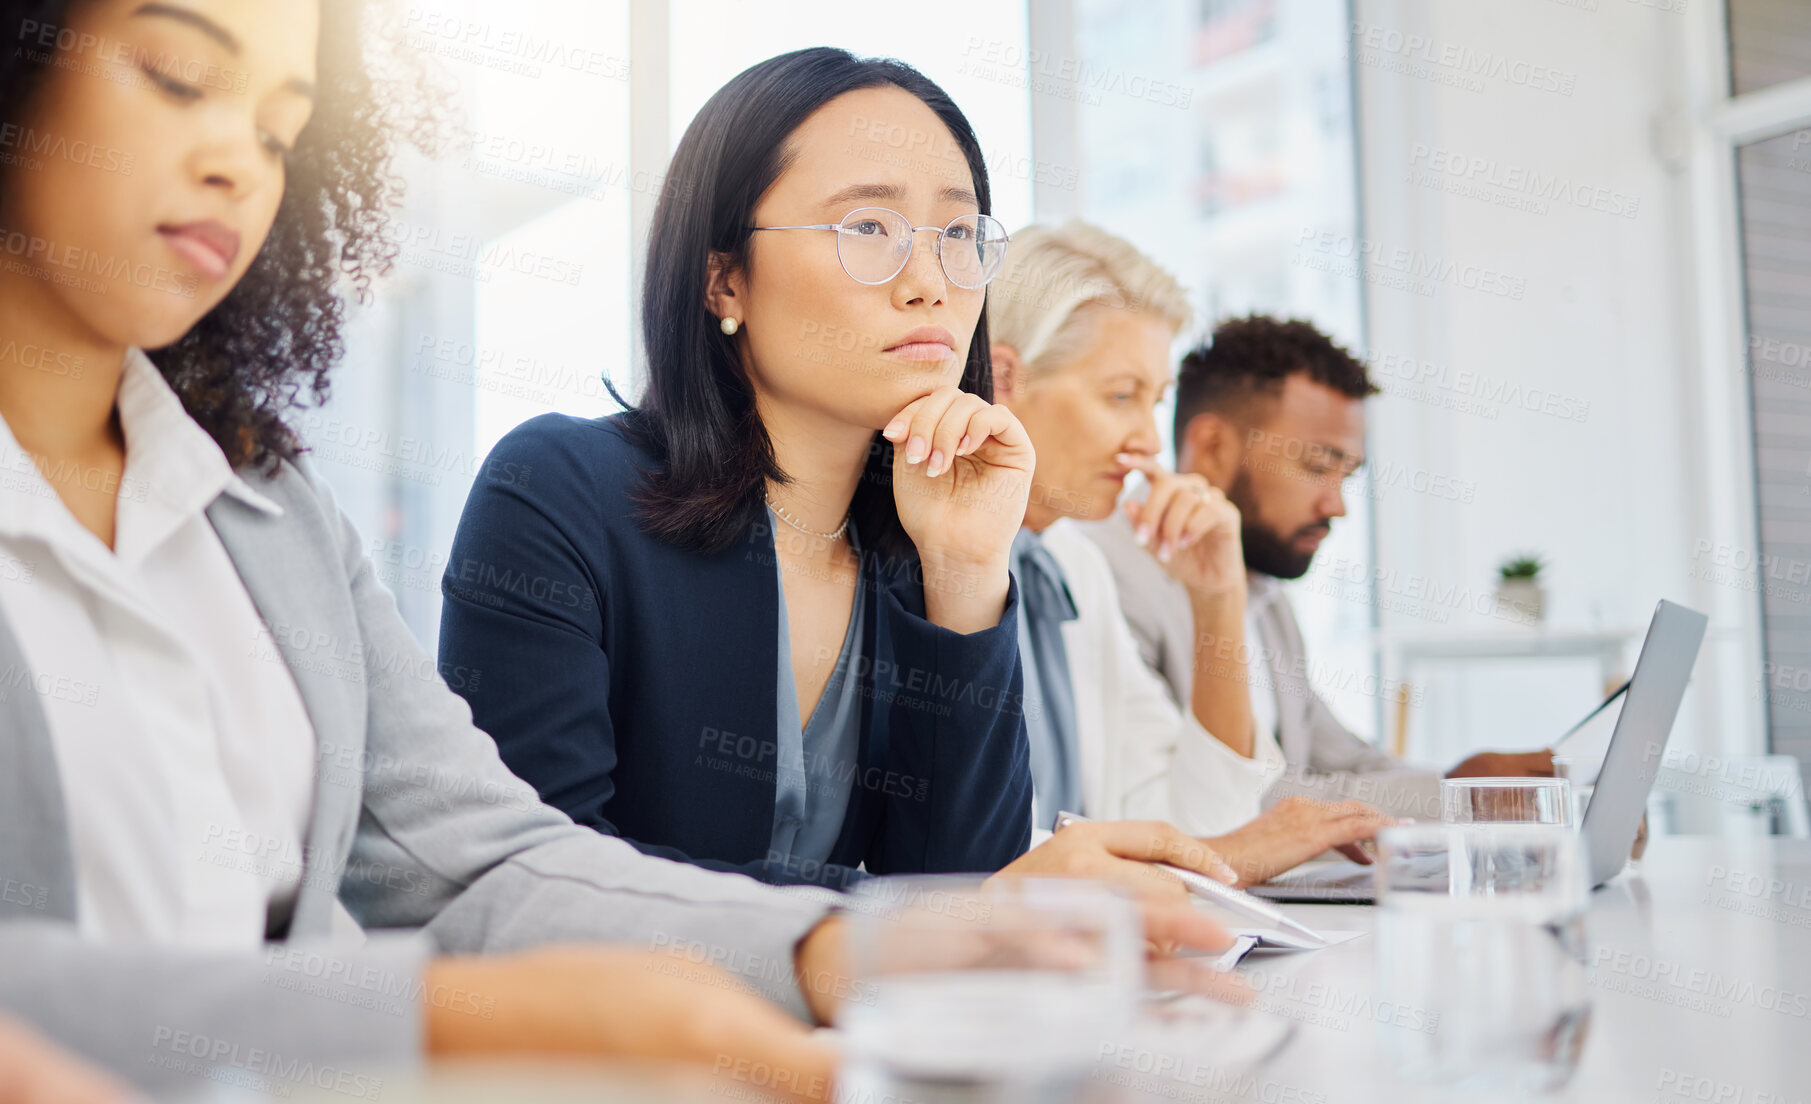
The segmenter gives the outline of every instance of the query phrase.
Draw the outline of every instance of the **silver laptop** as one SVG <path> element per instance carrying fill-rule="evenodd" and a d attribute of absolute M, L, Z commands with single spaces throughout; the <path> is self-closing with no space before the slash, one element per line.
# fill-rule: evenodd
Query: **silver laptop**
<path fill-rule="evenodd" d="M 1580 828 L 1587 853 L 1592 887 L 1599 887 L 1622 870 L 1634 841 L 1708 623 L 1706 616 L 1669 601 L 1660 601 L 1651 622 Z M 1251 893 L 1274 900 L 1325 903 L 1370 903 L 1373 898 L 1372 867 L 1351 862 L 1307 864 L 1251 889 Z"/>

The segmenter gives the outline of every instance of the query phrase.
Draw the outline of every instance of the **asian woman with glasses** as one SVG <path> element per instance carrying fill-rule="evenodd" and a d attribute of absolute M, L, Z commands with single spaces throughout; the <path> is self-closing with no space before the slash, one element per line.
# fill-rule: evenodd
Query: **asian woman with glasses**
<path fill-rule="evenodd" d="M 483 673 L 461 691 L 513 770 L 576 820 L 653 853 L 782 883 L 845 887 L 864 873 L 1019 870 L 1123 874 L 1164 894 L 1181 892 L 1137 862 L 1167 848 L 1209 869 L 1215 857 L 1171 828 L 1118 825 L 1063 836 L 1028 855 L 1031 791 L 1010 553 L 1025 511 L 1035 458 L 1023 427 L 993 396 L 983 296 L 1011 244 L 990 208 L 985 161 L 967 120 L 942 90 L 908 66 L 821 47 L 775 57 L 738 75 L 705 105 L 678 144 L 650 234 L 642 323 L 648 358 L 646 390 L 626 413 L 594 420 L 542 415 L 504 437 L 484 469 L 472 490 L 445 575 L 439 661 Z"/>

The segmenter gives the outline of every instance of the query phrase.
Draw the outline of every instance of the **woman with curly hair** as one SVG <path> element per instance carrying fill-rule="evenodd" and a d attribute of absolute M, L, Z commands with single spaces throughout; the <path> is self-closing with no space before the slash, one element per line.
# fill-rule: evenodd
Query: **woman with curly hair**
<path fill-rule="evenodd" d="M 209 112 L 208 96 L 248 108 L 250 74 L 223 43 L 221 63 L 198 60 L 155 40 L 74 36 L 70 0 L 23 0 L 5 5 L 7 38 L 0 56 L 0 96 L 9 130 L 0 137 L 0 170 L 12 169 L 16 184 L 0 196 L 1 314 L 14 341 L 71 314 L 91 331 L 57 352 L 84 360 L 81 370 L 47 373 L 84 379 L 87 389 L 107 390 L 107 375 L 90 361 L 102 343 L 120 344 L 127 319 L 150 327 L 134 335 L 195 420 L 234 466 L 265 466 L 296 455 L 297 439 L 282 418 L 298 398 L 325 399 L 328 372 L 343 354 L 342 279 L 362 299 L 395 253 L 386 213 L 400 196 L 400 181 L 386 170 L 397 137 L 431 145 L 434 119 L 422 106 L 414 71 L 374 80 L 358 41 L 357 5 L 328 3 L 320 23 L 319 70 L 308 89 L 293 86 L 263 109 L 258 144 L 278 174 L 276 184 L 249 200 L 268 229 L 263 243 L 240 240 L 218 275 L 209 256 L 229 247 L 225 239 L 208 244 L 203 227 L 182 232 L 177 211 L 149 211 L 142 182 L 180 152 L 173 144 L 153 150 L 135 130 L 144 120 L 117 107 L 134 92 L 157 91 L 173 106 Z M 24 114 L 33 92 L 58 75 L 87 95 L 39 105 L 54 114 Z M 19 206 L 33 192 L 63 197 L 35 228 L 23 224 Z M 72 130 L 71 114 L 106 116 L 106 133 Z M 221 195 L 246 190 L 223 176 L 211 183 Z"/>
<path fill-rule="evenodd" d="M 828 1016 L 840 927 L 818 907 L 746 880 L 645 857 L 550 810 L 510 772 L 406 631 L 325 486 L 308 469 L 284 417 L 300 397 L 319 399 L 342 344 L 342 284 L 360 294 L 387 263 L 389 116 L 416 117 L 363 55 L 366 16 L 357 0 L 8 0 L 0 5 L 0 815 L 0 1003 L 70 1050 L 144 1087 L 185 1087 L 223 1063 L 259 1077 L 301 1065 L 370 1091 L 363 1067 L 404 1065 L 423 1052 L 541 1051 L 763 1061 L 810 1081 L 830 1067 L 803 1024 L 737 986 L 752 987 L 802 1015 Z M 767 965 L 742 981 L 646 950 L 649 946 Z"/>

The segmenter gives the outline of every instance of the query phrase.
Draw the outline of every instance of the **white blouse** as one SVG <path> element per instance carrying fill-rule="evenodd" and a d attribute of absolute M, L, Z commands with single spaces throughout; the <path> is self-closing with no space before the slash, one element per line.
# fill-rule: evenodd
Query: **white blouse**
<path fill-rule="evenodd" d="M 1158 676 L 1146 666 L 1121 611 L 1114 577 L 1103 552 L 1068 519 L 1053 523 L 1039 535 L 1063 571 L 1079 616 L 1063 625 L 1064 643 L 1073 678 L 1078 736 L 1081 747 L 1084 813 L 1095 820 L 1164 819 L 1197 836 L 1215 836 L 1234 830 L 1260 814 L 1264 794 L 1281 774 L 1284 762 L 1276 736 L 1273 706 L 1270 724 L 1259 717 L 1253 757 L 1240 756 L 1204 729 L 1190 710 L 1179 708 Z"/>
<path fill-rule="evenodd" d="M 74 519 L 54 485 L 96 485 L 102 474 L 67 463 L 42 470 L 0 418 L 0 605 L 19 640 L 27 670 L 0 673 L 0 694 L 34 692 L 47 720 L 62 787 L 76 874 L 78 925 L 85 937 L 227 948 L 259 945 L 272 907 L 287 909 L 299 880 L 315 775 L 315 736 L 295 684 L 203 510 L 223 493 L 272 514 L 281 509 L 240 480 L 215 442 L 191 419 L 154 365 L 136 348 L 128 353 L 116 401 L 127 447 L 112 550 Z"/>

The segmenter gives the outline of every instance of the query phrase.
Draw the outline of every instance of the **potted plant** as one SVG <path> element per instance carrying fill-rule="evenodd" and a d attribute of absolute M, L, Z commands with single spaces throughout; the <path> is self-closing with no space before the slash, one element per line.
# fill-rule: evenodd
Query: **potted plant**
<path fill-rule="evenodd" d="M 1521 553 L 1508 558 L 1498 566 L 1500 578 L 1496 597 L 1499 610 L 1508 610 L 1515 619 L 1527 623 L 1539 623 L 1544 617 L 1544 591 L 1540 581 L 1540 574 L 1547 565 L 1537 554 Z"/>

